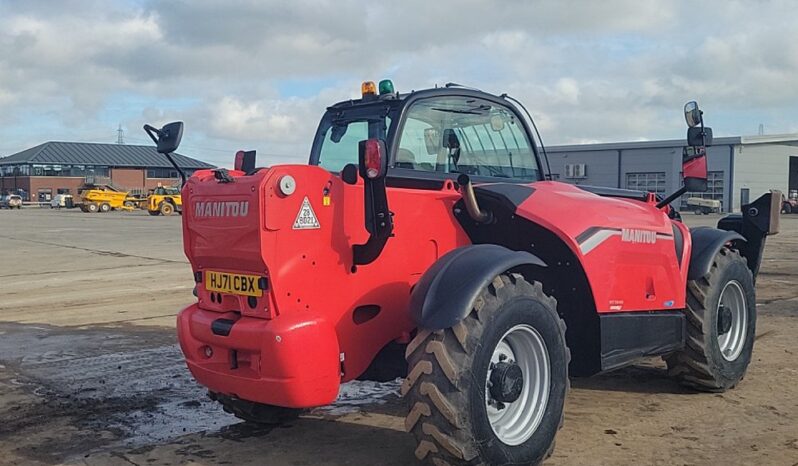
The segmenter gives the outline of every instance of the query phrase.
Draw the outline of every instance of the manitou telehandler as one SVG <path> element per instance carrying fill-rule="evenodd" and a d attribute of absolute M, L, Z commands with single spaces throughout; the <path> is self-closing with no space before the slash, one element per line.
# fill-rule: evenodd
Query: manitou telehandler
<path fill-rule="evenodd" d="M 663 356 L 673 377 L 698 390 L 721 391 L 734 387 L 742 378 L 751 359 L 756 324 L 755 283 L 767 234 L 777 233 L 781 193 L 768 193 L 719 222 L 718 228 L 687 228 L 669 204 L 687 191 L 706 190 L 706 148 L 712 135 L 694 101 L 684 108 L 689 127 L 684 156 L 684 188 L 662 200 L 650 193 L 572 185 L 551 181 L 540 139 L 530 129 L 534 122 L 521 104 L 507 95 L 498 96 L 455 85 L 401 94 L 388 81 L 363 83 L 362 98 L 329 106 L 317 130 L 308 164 L 255 168 L 254 153 L 236 153 L 235 169 L 200 170 L 191 175 L 182 191 L 184 248 L 195 275 L 197 302 L 181 311 L 177 320 L 178 338 L 191 373 L 226 410 L 250 422 L 276 423 L 337 399 L 340 383 L 359 378 L 386 380 L 406 376 L 400 392 L 409 401 L 405 427 L 417 440 L 416 458 L 434 464 L 537 464 L 550 454 L 560 425 L 570 378 L 611 370 L 650 356 Z M 178 121 L 159 130 L 147 126 L 160 151 L 168 155 L 178 147 L 183 125 Z"/>

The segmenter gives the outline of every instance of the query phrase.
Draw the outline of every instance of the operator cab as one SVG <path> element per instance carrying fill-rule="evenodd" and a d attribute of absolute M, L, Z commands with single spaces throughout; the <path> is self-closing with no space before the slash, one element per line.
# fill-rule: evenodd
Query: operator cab
<path fill-rule="evenodd" d="M 347 165 L 358 165 L 358 144 L 365 139 L 385 140 L 388 184 L 398 179 L 439 180 L 452 179 L 464 174 L 480 182 L 500 182 L 529 183 L 544 179 L 540 154 L 527 122 L 515 106 L 505 98 L 479 91 L 450 85 L 443 87 L 401 94 L 394 92 L 392 82 L 385 80 L 380 83 L 380 94 L 376 93 L 374 83 L 363 83 L 361 99 L 340 102 L 328 108 L 317 130 L 310 157 L 310 165 L 319 165 L 333 172 L 344 172 Z"/>

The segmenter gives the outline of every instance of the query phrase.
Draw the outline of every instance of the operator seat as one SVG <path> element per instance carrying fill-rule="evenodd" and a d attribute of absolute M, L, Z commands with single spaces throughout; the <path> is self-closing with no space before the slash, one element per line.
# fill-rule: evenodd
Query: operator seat
<path fill-rule="evenodd" d="M 407 149 L 399 148 L 396 154 L 396 159 L 394 165 L 395 168 L 410 169 L 416 169 L 416 159 L 414 153 Z"/>

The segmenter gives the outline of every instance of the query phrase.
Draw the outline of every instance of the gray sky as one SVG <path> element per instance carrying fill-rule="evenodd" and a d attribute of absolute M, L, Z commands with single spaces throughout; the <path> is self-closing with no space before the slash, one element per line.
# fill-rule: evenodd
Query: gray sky
<path fill-rule="evenodd" d="M 0 0 L 0 155 L 7 155 L 48 140 L 115 142 L 117 127 L 121 122 L 127 143 L 148 143 L 141 126 L 181 119 L 187 127 L 180 153 L 229 166 L 237 149 L 258 149 L 260 164 L 304 161 L 319 117 L 327 105 L 358 95 L 360 81 L 391 78 L 400 92 L 454 81 L 497 93 L 507 92 L 523 101 L 536 119 L 547 144 L 684 137 L 683 103 L 698 98 L 717 136 L 755 134 L 761 122 L 768 134 L 798 131 L 798 4 L 791 1 L 505 1 L 441 0 L 379 2 L 329 1 L 73 1 L 51 2 Z"/>

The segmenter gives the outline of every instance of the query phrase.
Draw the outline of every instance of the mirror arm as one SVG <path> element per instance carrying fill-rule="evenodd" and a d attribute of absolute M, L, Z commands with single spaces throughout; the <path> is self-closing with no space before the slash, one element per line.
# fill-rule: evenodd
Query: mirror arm
<path fill-rule="evenodd" d="M 687 192 L 687 186 L 682 186 L 681 188 L 665 198 L 661 201 L 657 203 L 656 208 L 660 209 L 666 206 Z"/>
<path fill-rule="evenodd" d="M 185 173 L 178 165 L 173 158 L 171 153 L 166 153 L 164 154 L 174 168 L 176 169 L 180 176 L 181 180 L 181 186 L 180 184 L 181 189 L 186 184 L 187 180 L 186 174 Z"/>
<path fill-rule="evenodd" d="M 162 134 L 160 130 L 151 126 L 152 125 L 146 124 L 145 124 L 143 128 L 148 135 L 153 141 L 153 142 L 157 144 L 158 143 L 158 139 Z"/>

